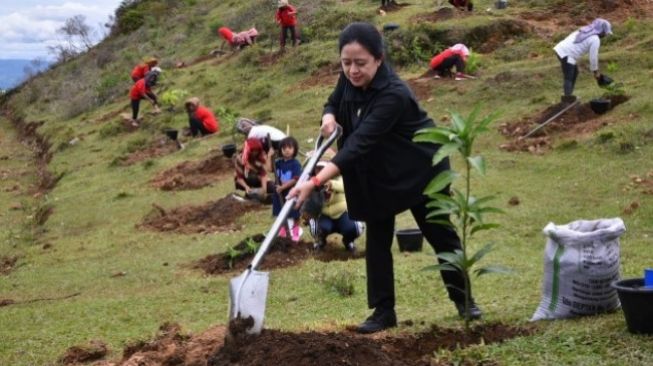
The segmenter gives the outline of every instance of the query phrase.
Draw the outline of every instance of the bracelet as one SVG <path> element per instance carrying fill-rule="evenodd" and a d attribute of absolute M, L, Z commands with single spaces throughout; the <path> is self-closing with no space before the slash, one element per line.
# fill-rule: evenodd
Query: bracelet
<path fill-rule="evenodd" d="M 314 185 L 316 187 L 320 187 L 322 183 L 321 182 L 317 176 L 312 176 L 310 180 Z"/>

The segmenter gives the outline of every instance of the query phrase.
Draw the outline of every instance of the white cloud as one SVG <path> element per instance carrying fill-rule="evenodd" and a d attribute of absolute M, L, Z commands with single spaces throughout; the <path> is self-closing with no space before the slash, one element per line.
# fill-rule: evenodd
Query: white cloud
<path fill-rule="evenodd" d="M 18 4 L 15 10 L 5 15 L 0 15 L 0 58 L 19 58 L 32 59 L 38 57 L 52 57 L 48 55 L 47 46 L 57 44 L 60 37 L 57 33 L 57 29 L 61 27 L 67 19 L 77 15 L 82 15 L 86 17 L 86 24 L 96 30 L 95 40 L 98 41 L 100 36 L 100 25 L 106 22 L 108 18 L 119 4 L 121 0 L 96 1 L 67 2 L 51 5 L 36 4 L 18 9 Z"/>

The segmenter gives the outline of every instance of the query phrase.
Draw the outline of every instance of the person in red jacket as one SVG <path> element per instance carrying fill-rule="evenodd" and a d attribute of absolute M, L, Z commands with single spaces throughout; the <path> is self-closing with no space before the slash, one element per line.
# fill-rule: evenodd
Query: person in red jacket
<path fill-rule="evenodd" d="M 449 3 L 455 7 L 459 9 L 464 10 L 465 8 L 469 11 L 473 11 L 473 4 L 471 0 L 449 0 Z"/>
<path fill-rule="evenodd" d="M 144 78 L 137 81 L 130 90 L 130 95 L 132 111 L 132 119 L 131 123 L 135 127 L 139 126 L 138 116 L 141 99 L 148 99 L 153 105 L 157 114 L 159 110 L 159 107 L 156 94 L 154 94 L 151 88 L 156 85 L 159 76 L 162 70 L 158 67 L 154 67 Z"/>
<path fill-rule="evenodd" d="M 278 0 L 278 8 L 275 15 L 276 22 L 281 26 L 280 43 L 281 50 L 285 49 L 287 37 L 287 33 L 290 32 L 294 46 L 299 44 L 298 32 L 296 28 L 297 24 L 297 12 L 296 8 L 289 4 L 287 0 Z"/>
<path fill-rule="evenodd" d="M 143 63 L 136 65 L 133 69 L 131 73 L 131 77 L 134 82 L 144 78 L 147 73 L 153 68 L 157 66 L 158 60 L 152 57 L 147 57 Z"/>
<path fill-rule="evenodd" d="M 221 50 L 226 43 L 234 49 L 240 49 L 255 43 L 256 38 L 259 34 L 257 30 L 253 27 L 248 30 L 236 33 L 234 33 L 230 28 L 222 26 L 217 31 L 223 42 L 220 47 Z"/>
<path fill-rule="evenodd" d="M 185 107 L 189 117 L 189 121 L 191 136 L 195 137 L 199 134 L 203 136 L 215 133 L 219 131 L 219 122 L 216 118 L 211 110 L 204 106 L 200 105 L 200 100 L 196 96 L 186 100 Z"/>
<path fill-rule="evenodd" d="M 455 65 L 456 69 L 455 80 L 462 80 L 468 77 L 468 75 L 464 74 L 465 66 L 468 57 L 470 53 L 469 49 L 463 44 L 459 43 L 443 51 L 432 58 L 429 66 L 430 72 L 435 74 L 434 78 L 447 77 L 451 77 L 451 70 Z"/>

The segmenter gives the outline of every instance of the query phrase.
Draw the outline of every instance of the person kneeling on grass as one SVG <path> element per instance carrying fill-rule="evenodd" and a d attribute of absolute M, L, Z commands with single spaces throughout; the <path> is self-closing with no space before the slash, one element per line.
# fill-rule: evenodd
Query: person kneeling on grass
<path fill-rule="evenodd" d="M 256 139 L 247 139 L 245 143 L 249 148 L 249 154 L 245 156 L 244 151 L 240 154 L 236 154 L 233 159 L 235 170 L 235 188 L 238 190 L 245 190 L 247 198 L 255 198 L 264 203 L 267 198 L 267 194 L 273 192 L 273 185 L 269 180 L 267 175 L 268 169 L 267 155 L 264 152 L 260 141 Z"/>
<path fill-rule="evenodd" d="M 357 250 L 354 241 L 362 234 L 364 226 L 362 222 L 353 220 L 348 216 L 344 185 L 341 175 L 324 182 L 322 198 L 323 197 L 322 207 L 319 216 L 309 219 L 309 225 L 311 234 L 315 240 L 314 247 L 315 250 L 322 250 L 326 245 L 328 235 L 336 233 L 342 235 L 342 242 L 346 250 L 353 253 Z M 317 163 L 315 174 L 318 174 L 327 164 L 324 160 Z"/>
<path fill-rule="evenodd" d="M 156 94 L 151 89 L 156 85 L 158 78 L 162 71 L 159 67 L 154 67 L 144 78 L 137 81 L 131 88 L 130 94 L 132 113 L 132 118 L 131 122 L 132 126 L 137 127 L 139 126 L 138 117 L 141 99 L 146 99 L 150 101 L 154 107 L 154 112 L 159 113 L 159 107 Z"/>
<path fill-rule="evenodd" d="M 281 158 L 276 159 L 274 166 L 275 180 L 276 184 L 272 199 L 273 206 L 272 209 L 273 216 L 278 216 L 284 203 L 286 196 L 298 180 L 302 170 L 300 162 L 296 158 L 298 151 L 298 143 L 296 139 L 292 137 L 287 137 L 280 142 L 280 150 Z M 299 224 L 299 211 L 293 208 L 288 215 L 288 228 L 290 231 L 290 235 L 293 242 L 299 242 L 302 233 Z M 286 226 L 285 225 L 280 228 L 278 236 L 282 237 L 287 237 L 288 235 Z"/>
<path fill-rule="evenodd" d="M 432 58 L 429 65 L 429 71 L 434 74 L 434 78 L 451 77 L 452 73 L 451 70 L 455 67 L 456 69 L 455 80 L 462 80 L 468 77 L 464 72 L 467 59 L 470 53 L 469 49 L 463 44 L 459 43 L 443 51 Z"/>
<path fill-rule="evenodd" d="M 219 122 L 210 109 L 204 106 L 200 105 L 200 100 L 196 97 L 192 97 L 187 100 L 185 104 L 185 108 L 188 114 L 189 118 L 190 132 L 193 137 L 197 136 L 199 134 L 203 136 L 215 133 L 219 131 Z"/>
<path fill-rule="evenodd" d="M 248 30 L 236 33 L 233 32 L 230 28 L 226 27 L 219 27 L 218 32 L 223 41 L 220 46 L 220 50 L 224 47 L 225 43 L 229 45 L 232 49 L 237 50 L 253 44 L 259 34 L 255 27 Z"/>

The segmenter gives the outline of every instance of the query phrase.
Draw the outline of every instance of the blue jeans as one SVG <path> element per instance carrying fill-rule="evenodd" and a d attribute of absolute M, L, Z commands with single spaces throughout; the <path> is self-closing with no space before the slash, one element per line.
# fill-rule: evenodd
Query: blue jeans
<path fill-rule="evenodd" d="M 335 233 L 340 233 L 343 237 L 343 244 L 345 245 L 355 240 L 360 235 L 359 226 L 356 222 L 350 218 L 347 212 L 344 212 L 339 218 L 335 219 L 325 215 L 322 215 L 318 218 L 316 232 L 312 233 L 316 237 L 320 237 L 324 239 L 330 234 Z"/>
<path fill-rule="evenodd" d="M 275 191 L 272 195 L 272 213 L 275 218 L 280 212 L 284 202 L 282 199 L 283 196 L 285 198 L 288 193 L 289 193 L 290 189 L 287 189 L 280 194 Z M 289 212 L 288 218 L 298 219 L 300 215 L 299 210 L 294 209 Z"/>

